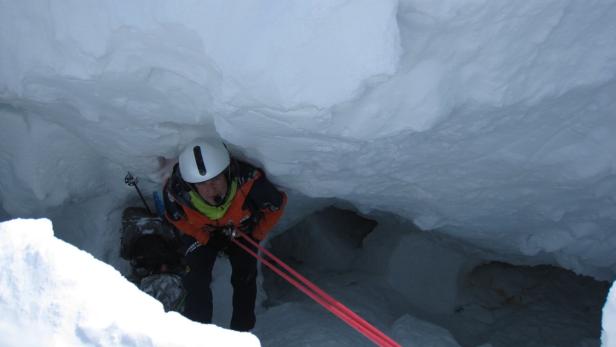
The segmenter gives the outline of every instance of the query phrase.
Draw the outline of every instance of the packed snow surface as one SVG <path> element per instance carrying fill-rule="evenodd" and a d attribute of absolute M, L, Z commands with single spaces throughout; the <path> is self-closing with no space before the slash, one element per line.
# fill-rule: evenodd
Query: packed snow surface
<path fill-rule="evenodd" d="M 602 340 L 603 346 L 608 347 L 612 347 L 616 346 L 616 287 L 612 286 L 609 293 L 607 301 L 603 309 L 602 334 Z"/>
<path fill-rule="evenodd" d="M 221 137 L 237 156 L 264 168 L 271 179 L 290 194 L 289 206 L 277 232 L 289 228 L 314 211 L 335 201 L 344 201 L 366 215 L 395 215 L 422 228 L 450 236 L 467 246 L 453 250 L 410 235 L 398 239 L 424 256 L 441 255 L 436 264 L 445 277 L 430 277 L 422 264 L 400 265 L 407 253 L 393 242 L 372 237 L 367 247 L 387 246 L 378 262 L 363 262 L 414 305 L 423 306 L 410 275 L 438 285 L 442 300 L 430 309 L 447 312 L 456 303 L 452 292 L 458 276 L 481 261 L 502 261 L 520 265 L 553 264 L 602 280 L 613 280 L 616 272 L 616 136 L 616 2 L 612 0 L 550 0 L 546 1 L 460 0 L 317 0 L 261 1 L 162 1 L 28 0 L 0 1 L 0 220 L 43 216 L 52 220 L 58 237 L 121 269 L 126 266 L 117 257 L 119 219 L 124 206 L 138 202 L 122 180 L 128 170 L 141 178 L 141 188 L 148 194 L 159 188 L 182 147 L 197 137 Z M 401 327 L 422 325 L 400 315 L 387 327 L 399 332 Z M 382 225 L 391 218 L 375 219 Z"/>
<path fill-rule="evenodd" d="M 203 346 L 204 342 L 212 346 L 260 346 L 258 339 L 252 334 L 235 332 L 214 326 L 195 323 L 174 312 L 165 313 L 162 304 L 142 292 L 113 268 L 69 244 L 54 237 L 51 222 L 45 219 L 33 220 L 16 220 L 0 223 L 0 305 L 0 345 L 5 346 L 178 346 Z"/>

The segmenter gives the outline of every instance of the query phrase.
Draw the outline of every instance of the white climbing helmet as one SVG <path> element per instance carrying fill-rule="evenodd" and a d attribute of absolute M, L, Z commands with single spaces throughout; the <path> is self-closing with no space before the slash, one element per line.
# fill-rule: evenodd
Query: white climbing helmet
<path fill-rule="evenodd" d="M 197 140 L 186 147 L 179 156 L 179 167 L 181 176 L 183 180 L 189 183 L 197 183 L 206 181 L 215 177 L 226 169 L 230 163 L 230 156 L 225 146 L 221 141 L 215 140 Z"/>

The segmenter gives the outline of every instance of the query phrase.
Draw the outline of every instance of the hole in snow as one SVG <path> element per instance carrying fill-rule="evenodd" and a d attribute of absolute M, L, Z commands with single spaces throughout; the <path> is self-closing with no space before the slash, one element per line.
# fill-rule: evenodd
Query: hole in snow
<path fill-rule="evenodd" d="M 273 238 L 270 242 L 269 247 L 273 253 L 295 268 L 300 269 L 307 277 L 309 273 L 340 273 L 349 271 L 354 261 L 360 252 L 364 238 L 376 227 L 377 222 L 360 216 L 354 212 L 333 207 L 330 207 L 312 214 L 285 232 Z M 284 280 L 267 270 L 264 270 L 264 287 L 269 299 L 265 305 L 273 305 L 279 300 L 288 301 L 288 295 L 295 296 L 303 295 Z"/>
<path fill-rule="evenodd" d="M 477 257 L 478 249 L 434 232 L 422 232 L 411 224 L 390 215 L 377 215 L 378 223 L 347 210 L 330 207 L 311 215 L 285 232 L 271 239 L 269 245 L 270 250 L 319 286 L 381 329 L 389 332 L 403 344 L 417 342 L 419 338 L 442 338 L 465 347 L 488 346 L 492 347 L 543 346 L 587 347 L 600 345 L 601 311 L 610 285 L 554 266 L 516 266 L 500 262 L 491 262 Z M 268 298 L 264 303 L 270 313 L 268 320 L 277 334 L 270 336 L 264 330 L 258 331 L 265 342 L 275 345 L 283 339 L 280 326 L 292 331 L 287 334 L 314 334 L 339 338 L 342 345 L 366 343 L 330 314 L 271 271 L 263 269 L 263 288 Z M 425 327 L 421 324 L 434 324 L 449 330 Z M 348 336 L 341 337 L 340 332 L 349 332 Z"/>
<path fill-rule="evenodd" d="M 458 304 L 455 308 L 450 328 L 455 337 L 465 346 L 475 346 L 489 342 L 493 347 L 506 346 L 566 346 L 600 346 L 601 311 L 609 289 L 609 283 L 595 280 L 589 277 L 577 275 L 571 271 L 552 266 L 516 266 L 499 262 L 492 262 L 474 268 L 464 279 L 458 293 Z"/>

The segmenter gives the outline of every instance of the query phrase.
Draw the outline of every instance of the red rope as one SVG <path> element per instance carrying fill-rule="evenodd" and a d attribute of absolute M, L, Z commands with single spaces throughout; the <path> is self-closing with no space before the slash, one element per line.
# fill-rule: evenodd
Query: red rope
<path fill-rule="evenodd" d="M 380 336 L 392 346 L 399 346 L 398 344 L 386 335 L 366 321 L 347 307 L 323 291 L 318 286 L 307 279 L 289 266 L 266 249 L 261 246 L 248 236 L 244 234 L 242 237 L 259 249 L 266 255 L 272 259 L 284 269 L 294 276 L 310 289 L 323 298 L 332 305 L 336 307 L 352 318 L 354 320 L 358 322 L 367 329 Z"/>
<path fill-rule="evenodd" d="M 244 233 L 240 232 L 239 235 L 262 252 L 290 274 L 284 273 L 276 266 L 236 239 L 231 239 L 234 243 L 256 258 L 301 291 L 365 336 L 378 346 L 387 347 L 400 347 L 399 344 L 344 305 L 326 293 L 313 283 L 300 274 Z M 289 274 L 295 277 L 297 279 L 291 278 Z"/>

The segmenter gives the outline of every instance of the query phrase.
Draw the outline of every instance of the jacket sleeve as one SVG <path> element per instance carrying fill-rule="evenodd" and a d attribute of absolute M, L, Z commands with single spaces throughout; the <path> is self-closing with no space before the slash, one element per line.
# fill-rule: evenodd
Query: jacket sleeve
<path fill-rule="evenodd" d="M 173 220 L 168 213 L 165 216 L 167 220 L 183 233 L 192 237 L 198 241 L 199 243 L 204 245 L 208 243 L 210 237 L 209 233 L 204 231 L 185 221 L 183 217 L 177 220 Z"/>
<path fill-rule="evenodd" d="M 249 194 L 249 199 L 253 209 L 259 216 L 258 220 L 252 232 L 252 236 L 259 241 L 264 239 L 278 221 L 282 215 L 287 202 L 287 197 L 285 193 L 280 191 L 261 173 L 255 182 Z"/>

